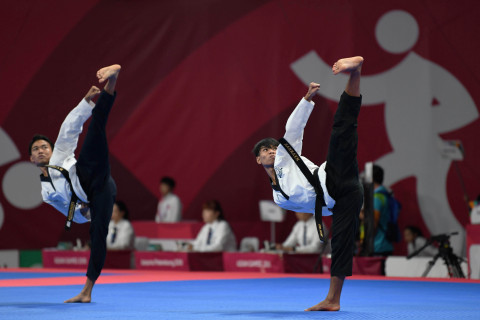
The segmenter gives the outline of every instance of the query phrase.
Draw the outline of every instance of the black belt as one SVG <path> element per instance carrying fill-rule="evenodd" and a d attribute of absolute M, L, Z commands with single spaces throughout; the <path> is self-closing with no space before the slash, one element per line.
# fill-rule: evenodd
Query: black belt
<path fill-rule="evenodd" d="M 324 199 L 323 189 L 322 188 L 318 176 L 318 172 L 319 168 L 315 169 L 314 174 L 312 174 L 306 165 L 298 154 L 286 139 L 282 138 L 278 140 L 284 147 L 292 158 L 295 163 L 311 185 L 312 185 L 314 189 L 316 194 L 315 209 L 315 218 L 317 229 L 317 231 L 321 241 L 325 243 L 325 235 L 323 227 L 322 218 L 322 207 L 326 206 Z"/>
<path fill-rule="evenodd" d="M 67 218 L 65 226 L 65 230 L 69 231 L 71 227 L 76 207 L 77 202 L 79 198 L 78 197 L 74 191 L 68 171 L 64 168 L 59 166 L 51 165 L 45 165 L 42 167 L 48 167 L 60 171 L 67 181 L 70 187 L 72 194 L 69 206 Z"/>

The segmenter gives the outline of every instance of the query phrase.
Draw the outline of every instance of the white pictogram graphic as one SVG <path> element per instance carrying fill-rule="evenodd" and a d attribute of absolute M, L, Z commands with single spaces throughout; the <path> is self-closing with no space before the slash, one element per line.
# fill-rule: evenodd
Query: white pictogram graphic
<path fill-rule="evenodd" d="M 409 50 L 415 45 L 419 34 L 418 25 L 414 17 L 405 11 L 395 10 L 387 13 L 380 18 L 376 26 L 375 35 L 379 44 L 385 51 L 395 54 L 408 52 L 403 60 L 396 66 L 379 74 L 362 76 L 361 89 L 363 95 L 362 106 L 385 103 L 385 122 L 388 138 L 394 151 L 377 159 L 372 159 L 386 170 L 385 185 L 391 185 L 408 177 L 416 177 L 417 198 L 421 213 L 431 233 L 436 234 L 459 231 L 461 235 L 450 238 L 457 254 L 463 254 L 464 230 L 450 208 L 447 193 L 447 176 L 452 160 L 443 156 L 439 146 L 445 145 L 439 135 L 464 127 L 478 118 L 478 111 L 471 96 L 462 84 L 451 73 L 441 66 L 430 61 Z M 331 66 L 323 61 L 314 50 L 291 64 L 292 71 L 307 85 L 314 80 L 321 83 L 320 94 L 329 99 L 338 101 L 339 88 L 345 86 L 347 75 L 332 76 Z M 431 105 L 434 100 L 439 101 L 436 106 Z M 371 63 L 365 56 L 366 63 Z"/>
<path fill-rule="evenodd" d="M 41 192 L 41 188 L 38 177 L 39 173 L 38 169 L 28 161 L 21 161 L 11 166 L 4 175 L 2 183 L 2 190 L 8 202 L 15 207 L 21 209 L 32 209 L 38 206 L 42 203 Z M 4 130 L 0 127 L 0 145 L 2 148 L 0 155 L 0 166 L 16 161 L 20 158 L 20 154 L 12 140 Z M 0 203 L 0 230 L 5 220 L 5 211 Z"/>

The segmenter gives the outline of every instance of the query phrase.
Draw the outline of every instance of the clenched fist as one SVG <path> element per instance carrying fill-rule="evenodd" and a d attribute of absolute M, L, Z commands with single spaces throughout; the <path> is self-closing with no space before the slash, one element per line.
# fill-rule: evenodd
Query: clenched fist
<path fill-rule="evenodd" d="M 88 103 L 89 102 L 101 92 L 101 91 L 98 87 L 94 86 L 92 86 L 87 93 L 85 97 L 85 99 Z"/>
<path fill-rule="evenodd" d="M 309 86 L 309 88 L 307 94 L 305 95 L 305 99 L 310 102 L 312 99 L 317 93 L 321 85 L 313 82 L 311 82 Z"/>

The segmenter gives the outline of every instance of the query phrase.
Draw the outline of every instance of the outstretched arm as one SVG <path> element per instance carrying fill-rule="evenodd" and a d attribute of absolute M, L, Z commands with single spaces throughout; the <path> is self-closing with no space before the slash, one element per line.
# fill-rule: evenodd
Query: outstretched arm
<path fill-rule="evenodd" d="M 91 116 L 92 108 L 96 105 L 90 100 L 95 97 L 100 91 L 97 87 L 92 86 L 87 93 L 85 97 L 67 116 L 62 124 L 59 134 L 55 143 L 55 147 L 50 160 L 50 164 L 62 166 L 65 159 L 74 156 L 74 152 L 77 146 L 79 136 L 82 131 L 84 122 Z"/>
<path fill-rule="evenodd" d="M 303 136 L 304 129 L 311 113 L 313 110 L 314 104 L 311 100 L 317 93 L 320 87 L 317 83 L 311 82 L 308 91 L 304 98 L 300 102 L 290 116 L 287 122 L 286 127 L 286 132 L 284 137 L 291 145 L 300 156 L 302 150 Z"/>
<path fill-rule="evenodd" d="M 439 105 L 431 108 L 433 123 L 438 133 L 444 133 L 461 128 L 474 121 L 480 116 L 476 105 L 466 88 L 451 74 L 440 66 L 430 62 L 430 68 L 432 83 L 432 91 L 433 97 L 439 101 Z"/>

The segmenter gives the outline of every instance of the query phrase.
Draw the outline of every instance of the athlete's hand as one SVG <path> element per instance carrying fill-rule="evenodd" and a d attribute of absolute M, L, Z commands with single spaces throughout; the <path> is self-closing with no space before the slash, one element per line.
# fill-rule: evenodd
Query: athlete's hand
<path fill-rule="evenodd" d="M 90 220 L 91 219 L 90 214 L 89 208 L 88 204 L 82 202 L 81 205 L 80 209 L 80 213 L 88 220 Z"/>
<path fill-rule="evenodd" d="M 88 103 L 89 102 L 101 92 L 101 91 L 98 87 L 94 86 L 92 86 L 87 93 L 85 97 L 85 99 Z"/>
<path fill-rule="evenodd" d="M 311 82 L 309 86 L 309 88 L 307 94 L 305 95 L 305 99 L 310 102 L 312 99 L 317 93 L 321 85 L 313 82 Z"/>

